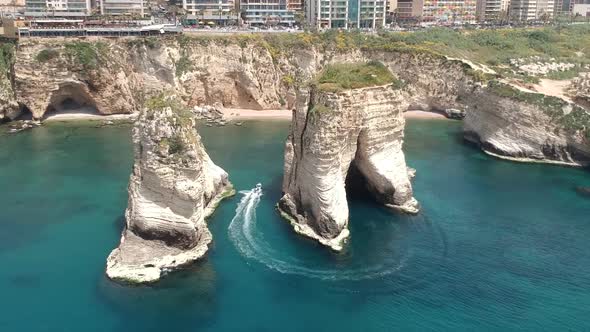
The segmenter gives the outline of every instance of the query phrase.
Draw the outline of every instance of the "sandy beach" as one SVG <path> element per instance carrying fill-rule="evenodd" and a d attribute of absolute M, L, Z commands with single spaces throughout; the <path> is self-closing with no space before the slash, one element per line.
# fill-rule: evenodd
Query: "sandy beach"
<path fill-rule="evenodd" d="M 407 118 L 428 119 L 447 119 L 443 114 L 432 112 L 423 111 L 415 110 L 410 110 L 412 111 L 408 111 L 404 112 L 404 117 Z"/>
<path fill-rule="evenodd" d="M 136 118 L 138 114 L 119 114 L 105 115 L 82 113 L 64 113 L 47 116 L 42 122 L 63 121 L 90 120 L 91 121 L 106 121 L 110 120 L 112 121 L 127 120 L 132 120 Z"/>
<path fill-rule="evenodd" d="M 226 108 L 221 111 L 226 119 L 276 119 L 291 120 L 292 115 L 292 111 L 284 109 L 278 110 L 262 110 L 242 109 L 230 108 Z"/>
<path fill-rule="evenodd" d="M 292 115 L 292 111 L 284 109 L 278 110 L 258 110 L 246 109 L 226 108 L 222 111 L 224 118 L 231 120 L 264 119 L 291 120 Z M 78 120 L 105 121 L 132 120 L 137 117 L 137 114 L 123 114 L 103 115 L 84 113 L 63 113 L 49 116 L 43 120 L 44 122 L 61 121 L 74 121 Z M 405 118 L 434 119 L 447 119 L 444 115 L 438 113 L 414 110 L 404 112 Z"/>

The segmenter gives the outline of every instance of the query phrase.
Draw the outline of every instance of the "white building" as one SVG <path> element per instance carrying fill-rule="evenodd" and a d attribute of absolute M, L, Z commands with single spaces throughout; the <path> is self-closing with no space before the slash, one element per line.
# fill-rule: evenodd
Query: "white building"
<path fill-rule="evenodd" d="M 127 14 L 141 16 L 145 16 L 148 12 L 147 5 L 147 1 L 141 0 L 99 0 L 98 4 L 100 11 L 100 15 L 114 15 L 114 16 Z"/>
<path fill-rule="evenodd" d="M 530 21 L 542 19 L 544 17 L 550 18 L 554 16 L 555 4 L 555 0 L 512 0 L 510 7 L 510 14 L 512 18 L 518 21 Z"/>
<path fill-rule="evenodd" d="M 312 27 L 319 29 L 324 28 L 376 28 L 384 26 L 386 16 L 387 0 L 309 0 L 305 2 L 305 14 L 307 23 Z"/>
<path fill-rule="evenodd" d="M 479 22 L 496 22 L 505 18 L 508 14 L 510 2 L 509 0 L 478 0 L 476 12 L 477 12 L 477 18 Z"/>
<path fill-rule="evenodd" d="M 237 12 L 236 3 L 232 0 L 183 0 L 183 7 L 187 12 L 187 14 L 192 14 L 197 16 L 210 15 L 223 15 Z"/>
<path fill-rule="evenodd" d="M 275 25 L 292 26 L 295 22 L 294 10 L 289 8 L 289 2 L 286 0 L 242 0 L 240 3 L 240 9 L 245 22 L 245 23 L 253 25 Z M 300 2 L 293 2 L 292 7 L 296 8 L 300 6 Z"/>
<path fill-rule="evenodd" d="M 91 11 L 91 4 L 90 0 L 26 0 L 25 9 L 25 16 L 30 16 L 63 17 L 81 17 L 90 15 Z"/>
<path fill-rule="evenodd" d="M 574 4 L 572 10 L 572 15 L 576 16 L 577 15 L 585 17 L 590 17 L 590 4 Z"/>

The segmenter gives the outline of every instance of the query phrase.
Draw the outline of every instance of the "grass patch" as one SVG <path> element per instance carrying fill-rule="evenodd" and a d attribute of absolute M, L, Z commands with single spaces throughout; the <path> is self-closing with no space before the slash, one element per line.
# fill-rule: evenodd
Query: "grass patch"
<path fill-rule="evenodd" d="M 580 132 L 585 136 L 587 140 L 590 140 L 590 113 L 576 105 L 571 105 L 559 98 L 536 93 L 530 93 L 521 91 L 506 84 L 496 81 L 490 81 L 488 87 L 492 92 L 499 96 L 538 106 L 544 113 L 551 117 L 552 121 L 560 126 L 567 132 L 573 134 Z M 568 106 L 572 107 L 572 110 L 566 114 L 563 109 Z"/>
<path fill-rule="evenodd" d="M 194 117 L 193 113 L 185 107 L 183 105 L 178 98 L 169 96 L 164 93 L 161 93 L 157 95 L 150 98 L 145 101 L 144 106 L 146 110 L 148 119 L 153 119 L 156 112 L 160 112 L 164 109 L 169 108 L 172 110 L 172 115 L 176 120 L 176 122 L 185 125 L 191 125 Z"/>
<path fill-rule="evenodd" d="M 101 42 L 94 43 L 75 41 L 77 42 L 69 42 L 64 45 L 66 54 L 76 63 L 82 65 L 86 69 L 96 69 L 100 63 L 102 57 L 106 55 L 108 51 L 108 47 L 105 43 Z"/>
<path fill-rule="evenodd" d="M 47 62 L 58 57 L 60 53 L 59 52 L 58 50 L 52 48 L 48 48 L 42 50 L 37 54 L 36 59 L 38 62 L 43 63 Z"/>
<path fill-rule="evenodd" d="M 336 92 L 349 89 L 353 89 L 390 84 L 398 81 L 396 77 L 392 74 L 386 66 L 377 61 L 371 61 L 364 63 L 343 63 L 328 65 L 318 76 L 316 80 L 317 86 L 321 91 Z"/>
<path fill-rule="evenodd" d="M 14 57 L 15 47 L 14 49 L 14 44 L 10 43 L 1 43 L 0 46 L 0 71 L 1 71 L 7 75 L 9 75 L 8 74 L 13 63 L 15 59 Z"/>
<path fill-rule="evenodd" d="M 178 77 L 182 76 L 183 74 L 192 70 L 193 68 L 193 64 L 189 58 L 184 54 L 182 54 L 178 61 L 175 64 L 175 69 L 177 78 Z"/>

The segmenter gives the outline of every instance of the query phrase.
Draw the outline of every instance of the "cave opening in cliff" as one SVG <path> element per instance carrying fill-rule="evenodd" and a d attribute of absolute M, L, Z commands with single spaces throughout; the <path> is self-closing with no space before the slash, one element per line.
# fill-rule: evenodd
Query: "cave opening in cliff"
<path fill-rule="evenodd" d="M 78 84 L 63 84 L 57 91 L 52 94 L 49 104 L 44 115 L 44 118 L 60 114 L 83 114 L 100 115 L 92 98 L 84 88 Z"/>
<path fill-rule="evenodd" d="M 17 120 L 31 120 L 33 119 L 33 115 L 31 111 L 26 105 L 22 104 L 20 106 L 20 113 L 17 118 L 14 119 Z"/>

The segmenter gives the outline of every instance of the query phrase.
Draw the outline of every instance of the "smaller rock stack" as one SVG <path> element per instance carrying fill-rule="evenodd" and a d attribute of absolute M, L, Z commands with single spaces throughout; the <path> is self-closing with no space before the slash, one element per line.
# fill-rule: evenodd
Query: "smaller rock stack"
<path fill-rule="evenodd" d="M 194 118 L 191 112 L 183 110 L 174 100 L 161 97 L 151 99 L 137 121 L 133 130 L 134 152 L 135 161 L 129 183 L 128 191 L 129 195 L 128 207 L 125 214 L 126 224 L 119 247 L 113 250 L 107 260 L 107 276 L 114 280 L 132 283 L 143 283 L 158 281 L 164 273 L 192 263 L 204 255 L 212 238 L 204 219 L 211 214 L 221 199 L 233 193 L 233 188 L 229 182 L 227 173 L 213 163 L 207 154 L 196 131 Z"/>

